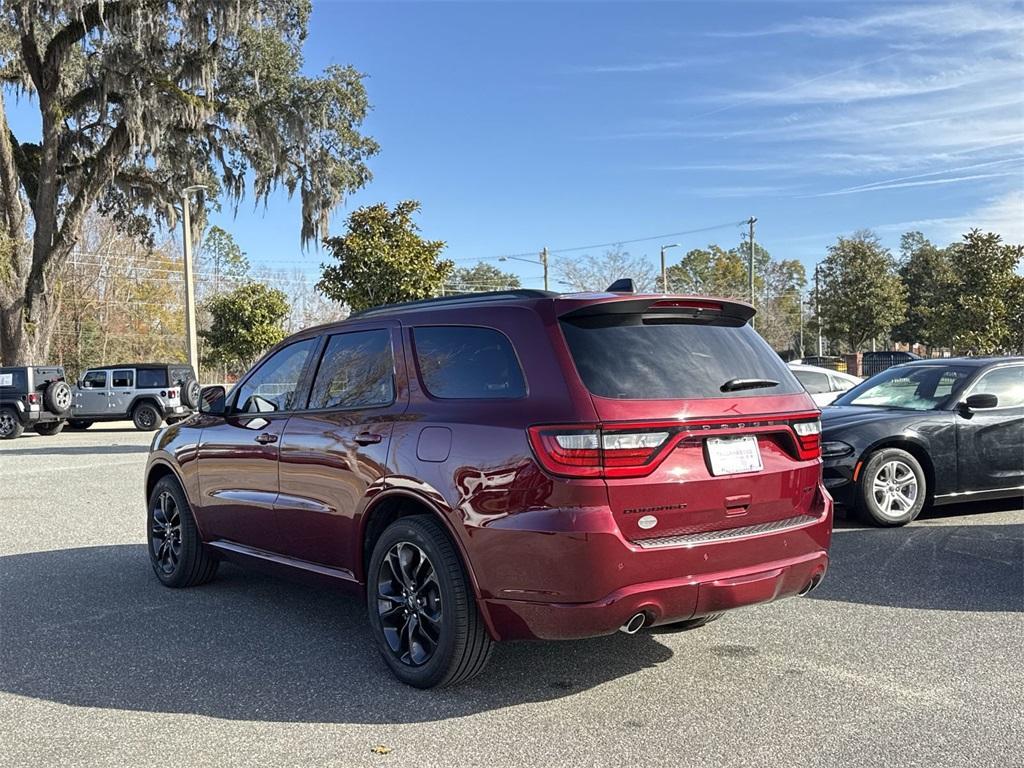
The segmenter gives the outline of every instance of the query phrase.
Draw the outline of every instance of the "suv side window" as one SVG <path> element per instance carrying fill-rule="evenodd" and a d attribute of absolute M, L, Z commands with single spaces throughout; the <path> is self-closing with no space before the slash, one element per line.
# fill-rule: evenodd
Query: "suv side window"
<path fill-rule="evenodd" d="M 830 379 L 832 383 L 832 387 L 833 391 L 845 392 L 854 386 L 853 382 L 837 376 L 831 376 Z"/>
<path fill-rule="evenodd" d="M 308 361 L 318 342 L 315 337 L 291 344 L 280 350 L 262 364 L 240 389 L 235 400 L 237 410 L 249 413 L 260 413 L 292 410 L 296 407 L 295 398 L 299 383 Z"/>
<path fill-rule="evenodd" d="M 516 355 L 508 338 L 498 330 L 471 326 L 426 326 L 413 329 L 415 353 L 421 382 L 425 390 L 432 396 L 445 399 L 515 399 L 525 397 L 526 389 L 524 377 Z"/>
<path fill-rule="evenodd" d="M 347 409 L 390 405 L 395 400 L 394 363 L 389 330 L 369 330 L 334 335 L 330 337 L 319 366 L 307 406 L 313 409 Z"/>
<path fill-rule="evenodd" d="M 106 387 L 107 377 L 107 371 L 89 371 L 83 378 L 83 388 L 96 389 L 102 389 Z"/>
<path fill-rule="evenodd" d="M 995 394 L 998 400 L 997 407 L 1011 407 L 1024 405 L 1024 365 L 994 369 L 983 375 L 974 388 L 971 394 Z"/>
<path fill-rule="evenodd" d="M 168 381 L 166 369 L 139 369 L 137 372 L 137 388 L 142 389 L 155 389 L 166 388 L 168 385 Z"/>
<path fill-rule="evenodd" d="M 114 370 L 112 376 L 112 388 L 132 388 L 134 385 L 134 371 L 130 370 Z"/>

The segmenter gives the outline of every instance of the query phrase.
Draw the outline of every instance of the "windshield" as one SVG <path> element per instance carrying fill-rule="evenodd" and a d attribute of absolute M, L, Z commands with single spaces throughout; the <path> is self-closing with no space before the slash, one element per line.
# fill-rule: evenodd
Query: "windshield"
<path fill-rule="evenodd" d="M 962 366 L 920 365 L 916 366 L 899 366 L 888 369 L 855 387 L 836 400 L 833 404 L 838 406 L 847 405 L 895 408 L 926 411 L 940 408 L 958 394 L 974 369 Z"/>

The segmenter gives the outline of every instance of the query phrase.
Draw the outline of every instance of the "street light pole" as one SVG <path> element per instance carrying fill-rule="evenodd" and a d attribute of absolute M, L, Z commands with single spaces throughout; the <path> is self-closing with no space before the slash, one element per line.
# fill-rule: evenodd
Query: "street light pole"
<path fill-rule="evenodd" d="M 190 214 L 190 201 L 189 194 L 195 191 L 209 189 L 204 185 L 193 185 L 182 189 L 184 241 L 185 320 L 188 362 L 198 378 L 199 375 L 198 344 L 197 339 L 192 241 Z"/>
<path fill-rule="evenodd" d="M 665 254 L 668 249 L 681 246 L 679 244 L 668 244 L 660 246 L 661 289 L 661 293 L 669 293 L 668 287 L 667 274 L 666 259 Z"/>
<path fill-rule="evenodd" d="M 544 289 L 546 292 L 549 288 L 549 275 L 548 252 L 546 245 L 542 250 L 540 256 L 541 263 L 543 266 L 543 273 Z"/>

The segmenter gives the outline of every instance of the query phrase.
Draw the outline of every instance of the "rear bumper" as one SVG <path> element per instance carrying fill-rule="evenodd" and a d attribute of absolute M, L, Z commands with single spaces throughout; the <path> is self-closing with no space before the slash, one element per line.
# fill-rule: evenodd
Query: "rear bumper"
<path fill-rule="evenodd" d="M 827 493 L 820 492 L 818 514 L 800 526 L 734 538 L 645 549 L 623 539 L 616 529 L 574 535 L 558 544 L 564 534 L 550 533 L 542 538 L 534 532 L 532 546 L 521 554 L 531 573 L 546 574 L 551 580 L 546 590 L 484 589 L 482 604 L 496 639 L 572 639 L 611 634 L 638 613 L 645 613 L 647 626 L 669 623 L 803 594 L 817 586 L 826 573 L 832 526 L 832 502 Z M 503 548 L 505 557 L 517 557 L 513 550 L 521 544 L 514 533 Z M 563 599 L 593 593 L 596 588 L 600 597 L 580 601 Z"/>
<path fill-rule="evenodd" d="M 822 550 L 793 559 L 763 564 L 753 569 L 639 584 L 624 588 L 596 602 L 580 604 L 540 603 L 510 600 L 486 600 L 486 608 L 501 639 L 576 639 L 613 633 L 639 612 L 646 615 L 645 627 L 685 620 L 807 593 L 821 582 L 828 567 L 828 554 Z"/>

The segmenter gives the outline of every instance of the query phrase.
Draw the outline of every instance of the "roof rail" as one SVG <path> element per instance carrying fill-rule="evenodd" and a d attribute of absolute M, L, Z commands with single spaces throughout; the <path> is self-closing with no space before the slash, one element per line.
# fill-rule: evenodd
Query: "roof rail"
<path fill-rule="evenodd" d="M 349 318 L 364 318 L 392 312 L 423 308 L 453 306 L 517 298 L 548 298 L 560 295 L 554 292 L 534 289 L 512 289 L 500 291 L 469 293 L 387 304 L 374 307 L 351 314 Z"/>

